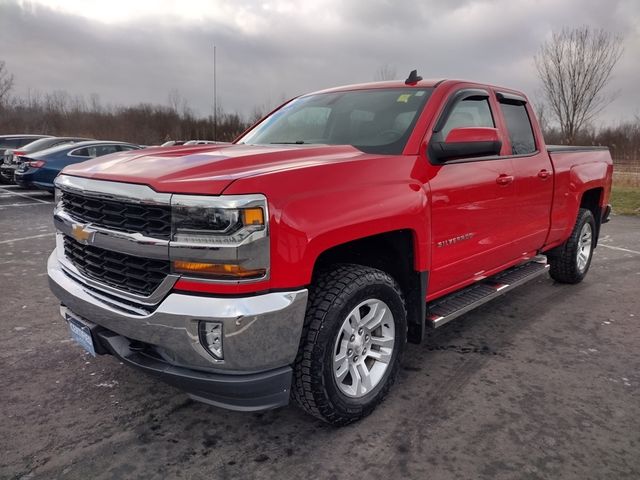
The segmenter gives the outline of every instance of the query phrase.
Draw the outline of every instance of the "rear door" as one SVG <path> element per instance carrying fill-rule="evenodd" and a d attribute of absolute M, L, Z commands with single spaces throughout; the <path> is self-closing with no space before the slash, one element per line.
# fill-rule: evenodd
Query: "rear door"
<path fill-rule="evenodd" d="M 497 92 L 497 97 L 506 130 L 508 134 L 509 153 L 513 158 L 515 194 L 513 209 L 512 232 L 514 245 L 519 249 L 519 253 L 524 257 L 529 256 L 543 246 L 549 230 L 554 181 L 552 164 L 548 153 L 536 141 L 531 120 L 532 112 L 525 98 L 517 95 Z"/>
<path fill-rule="evenodd" d="M 492 156 L 450 161 L 435 167 L 435 173 L 429 181 L 431 191 L 432 213 L 431 223 L 432 235 L 432 258 L 428 292 L 428 297 L 438 296 L 485 277 L 488 271 L 501 267 L 515 258 L 510 229 L 515 193 L 512 161 L 510 157 Z M 497 104 L 488 91 L 473 89 L 454 92 L 448 101 L 443 115 L 448 115 L 444 128 L 448 131 L 456 127 L 497 127 L 496 112 Z M 448 106 L 454 100 L 453 107 Z"/>

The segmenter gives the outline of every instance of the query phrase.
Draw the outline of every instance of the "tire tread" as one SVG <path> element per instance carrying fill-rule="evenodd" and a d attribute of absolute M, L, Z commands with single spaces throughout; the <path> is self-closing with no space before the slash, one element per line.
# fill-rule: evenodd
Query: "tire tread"
<path fill-rule="evenodd" d="M 402 295 L 396 282 L 386 273 L 373 268 L 352 264 L 339 264 L 319 274 L 310 291 L 300 346 L 295 360 L 292 393 L 293 400 L 304 410 L 317 418 L 334 425 L 341 426 L 358 420 L 369 414 L 385 397 L 396 377 L 400 362 L 400 357 L 395 361 L 388 379 L 373 404 L 360 408 L 355 408 L 346 415 L 342 415 L 332 406 L 324 384 L 324 352 L 330 346 L 318 344 L 318 339 L 325 324 L 325 318 L 331 309 L 344 305 L 350 293 L 376 283 L 386 284 L 392 288 L 401 299 Z"/>
<path fill-rule="evenodd" d="M 581 282 L 585 277 L 590 265 L 590 259 L 585 272 L 579 272 L 576 261 L 577 250 L 579 243 L 579 238 L 582 227 L 587 222 L 591 222 L 593 231 L 592 233 L 595 237 L 595 222 L 592 212 L 586 208 L 581 208 L 578 213 L 576 222 L 570 236 L 564 244 L 548 254 L 550 266 L 550 276 L 555 280 L 561 283 L 574 284 Z M 593 256 L 593 247 L 591 253 Z"/>

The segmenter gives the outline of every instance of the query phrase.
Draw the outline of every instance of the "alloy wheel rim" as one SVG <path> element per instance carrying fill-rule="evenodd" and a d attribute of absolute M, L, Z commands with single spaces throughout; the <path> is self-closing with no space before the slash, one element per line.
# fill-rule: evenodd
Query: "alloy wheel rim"
<path fill-rule="evenodd" d="M 394 318 L 388 305 L 379 299 L 368 299 L 356 306 L 345 318 L 339 332 L 334 345 L 332 366 L 334 378 L 340 391 L 347 396 L 353 398 L 361 398 L 370 392 L 379 384 L 388 368 L 392 357 L 395 343 L 395 327 Z"/>
<path fill-rule="evenodd" d="M 578 269 L 581 273 L 585 271 L 591 254 L 592 246 L 592 228 L 589 223 L 585 223 L 581 230 L 579 237 L 579 243 L 577 251 L 577 265 Z"/>

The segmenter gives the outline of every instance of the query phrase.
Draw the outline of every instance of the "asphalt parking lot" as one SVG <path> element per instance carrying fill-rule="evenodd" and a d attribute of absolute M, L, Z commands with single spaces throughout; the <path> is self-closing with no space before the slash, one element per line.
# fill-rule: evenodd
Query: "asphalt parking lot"
<path fill-rule="evenodd" d="M 111 357 L 92 358 L 70 340 L 56 301 L 48 290 L 44 263 L 54 244 L 51 218 L 52 197 L 43 192 L 29 192 L 0 184 L 0 293 L 2 300 L 0 348 L 0 477 L 21 479 L 224 478 L 270 478 L 567 479 L 640 479 L 640 217 L 615 217 L 605 228 L 588 278 L 578 286 L 556 285 L 547 275 L 431 333 L 425 344 L 407 348 L 400 379 L 382 406 L 360 423 L 341 429 L 331 428 L 291 407 L 258 414 L 230 412 L 191 401 L 181 392 L 128 368 Z"/>

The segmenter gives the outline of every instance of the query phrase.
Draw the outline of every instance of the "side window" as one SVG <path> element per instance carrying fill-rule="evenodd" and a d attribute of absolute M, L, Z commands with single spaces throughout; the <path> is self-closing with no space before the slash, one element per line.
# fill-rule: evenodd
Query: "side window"
<path fill-rule="evenodd" d="M 21 147 L 25 145 L 31 141 L 31 140 L 27 139 L 18 138 L 14 139 L 10 139 L 3 141 L 2 146 L 3 148 L 12 149 L 16 149 Z"/>
<path fill-rule="evenodd" d="M 457 103 L 452 110 L 442 130 L 444 139 L 452 129 L 460 127 L 495 127 L 495 125 L 488 100 L 487 98 L 469 97 Z"/>
<path fill-rule="evenodd" d="M 509 135 L 513 155 L 529 154 L 535 152 L 535 139 L 529 117 L 526 109 L 526 105 L 521 103 L 501 103 L 501 109 L 503 113 Z"/>
<path fill-rule="evenodd" d="M 119 147 L 116 145 L 97 145 L 99 146 L 89 147 L 89 153 L 92 158 L 98 157 L 117 152 Z"/>
<path fill-rule="evenodd" d="M 69 155 L 81 157 L 90 157 L 89 150 L 85 147 L 86 148 L 81 148 L 74 150 L 69 153 Z"/>
<path fill-rule="evenodd" d="M 127 151 L 136 150 L 137 148 L 133 146 L 123 145 L 119 145 L 118 147 L 119 151 Z"/>

